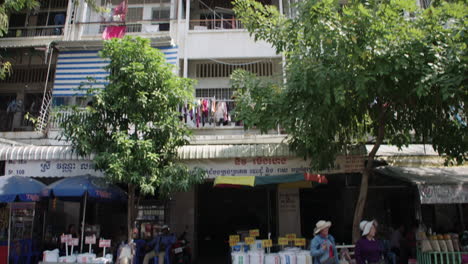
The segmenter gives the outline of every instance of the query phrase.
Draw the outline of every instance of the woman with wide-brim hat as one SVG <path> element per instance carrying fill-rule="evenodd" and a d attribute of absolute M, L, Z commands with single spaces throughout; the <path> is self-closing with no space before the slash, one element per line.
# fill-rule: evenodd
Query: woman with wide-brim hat
<path fill-rule="evenodd" d="M 355 248 L 355 256 L 357 264 L 384 264 L 385 262 L 383 258 L 383 249 L 382 245 L 379 241 L 375 239 L 376 231 L 376 223 L 373 219 L 373 221 L 361 221 L 360 228 L 362 232 L 362 236 L 357 242 Z"/>
<path fill-rule="evenodd" d="M 338 257 L 335 242 L 333 236 L 329 234 L 329 229 L 331 226 L 331 222 L 322 220 L 321 220 L 316 223 L 316 228 L 315 226 L 314 233 L 315 237 L 311 240 L 310 247 L 311 254 L 313 258 L 313 264 L 339 264 Z"/>

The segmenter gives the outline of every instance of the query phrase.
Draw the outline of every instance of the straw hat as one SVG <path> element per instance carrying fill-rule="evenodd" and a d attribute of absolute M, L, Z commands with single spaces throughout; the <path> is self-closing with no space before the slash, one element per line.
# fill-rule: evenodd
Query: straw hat
<path fill-rule="evenodd" d="M 370 221 L 361 221 L 359 226 L 362 231 L 362 236 L 364 236 L 368 235 L 370 231 L 372 226 L 374 225 L 374 220 Z"/>
<path fill-rule="evenodd" d="M 321 220 L 316 223 L 316 228 L 315 226 L 314 233 L 315 235 L 319 233 L 321 231 L 326 228 L 328 228 L 333 224 L 329 221 L 327 221 Z"/>

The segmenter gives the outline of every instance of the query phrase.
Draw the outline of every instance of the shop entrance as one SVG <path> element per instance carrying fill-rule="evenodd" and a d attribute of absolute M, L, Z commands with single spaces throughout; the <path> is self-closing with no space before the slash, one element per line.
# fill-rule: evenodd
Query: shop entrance
<path fill-rule="evenodd" d="M 276 237 L 277 225 L 276 186 L 231 188 L 214 188 L 212 183 L 207 183 L 199 186 L 198 191 L 197 221 L 196 225 L 197 227 L 198 263 L 229 263 L 228 260 L 230 258 L 228 240 L 229 235 L 238 233 L 252 229 L 260 229 L 260 238 L 267 238 L 268 232 L 272 232 L 272 237 Z"/>

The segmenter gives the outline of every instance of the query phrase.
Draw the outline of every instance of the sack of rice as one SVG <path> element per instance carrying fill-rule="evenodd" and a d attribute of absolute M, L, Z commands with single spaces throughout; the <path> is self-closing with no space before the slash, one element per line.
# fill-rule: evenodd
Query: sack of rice
<path fill-rule="evenodd" d="M 431 236 L 429 241 L 430 241 L 431 246 L 433 250 L 433 251 L 440 252 L 441 250 L 440 246 L 437 239 L 437 236 Z"/>

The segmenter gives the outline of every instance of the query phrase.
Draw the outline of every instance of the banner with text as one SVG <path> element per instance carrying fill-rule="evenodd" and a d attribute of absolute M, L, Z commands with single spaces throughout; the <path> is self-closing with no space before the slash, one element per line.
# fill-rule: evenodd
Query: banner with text
<path fill-rule="evenodd" d="M 268 157 L 246 158 L 224 159 L 185 160 L 182 162 L 190 168 L 198 167 L 205 170 L 207 173 L 208 178 L 215 178 L 218 176 L 264 176 L 283 175 L 301 173 L 318 173 L 325 174 L 352 173 L 361 172 L 364 167 L 365 156 L 339 156 L 335 162 L 334 168 L 324 171 L 316 172 L 311 169 L 310 165 L 310 161 L 294 157 Z"/>
<path fill-rule="evenodd" d="M 103 176 L 103 173 L 100 171 L 96 171 L 94 165 L 93 161 L 7 161 L 5 165 L 5 174 L 8 176 L 15 176 L 38 177 L 67 177 L 83 175 L 88 174 L 95 176 Z"/>

